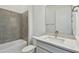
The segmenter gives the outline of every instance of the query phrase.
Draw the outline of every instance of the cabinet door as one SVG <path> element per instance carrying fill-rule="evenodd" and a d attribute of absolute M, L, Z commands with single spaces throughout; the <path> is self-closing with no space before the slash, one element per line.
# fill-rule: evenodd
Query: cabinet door
<path fill-rule="evenodd" d="M 71 6 L 58 6 L 57 8 L 59 9 L 56 9 L 56 30 L 60 32 L 61 33 L 68 34 L 72 34 L 72 30 L 71 21 Z"/>
<path fill-rule="evenodd" d="M 40 53 L 49 53 L 49 52 L 41 48 L 37 47 L 37 51 L 35 52 Z"/>
<path fill-rule="evenodd" d="M 46 51 L 50 52 L 51 53 L 70 53 L 70 52 L 58 47 L 55 47 L 55 45 L 51 45 L 44 42 L 37 41 L 37 46 L 41 47 L 42 48 L 46 50 L 44 50 L 43 51 L 47 50 Z M 36 50 L 40 51 L 39 49 Z M 42 51 L 41 51 L 41 52 L 42 52 Z"/>

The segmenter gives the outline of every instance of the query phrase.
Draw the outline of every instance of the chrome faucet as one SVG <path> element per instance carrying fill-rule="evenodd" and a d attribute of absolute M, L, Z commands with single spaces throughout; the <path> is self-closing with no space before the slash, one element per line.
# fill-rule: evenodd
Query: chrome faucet
<path fill-rule="evenodd" d="M 60 31 L 55 31 L 55 38 L 57 38 L 57 36 L 59 32 Z"/>

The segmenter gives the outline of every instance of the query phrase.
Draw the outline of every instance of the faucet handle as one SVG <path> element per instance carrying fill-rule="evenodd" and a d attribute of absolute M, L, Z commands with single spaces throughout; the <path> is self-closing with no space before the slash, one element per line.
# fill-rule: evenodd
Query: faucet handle
<path fill-rule="evenodd" d="M 58 34 L 60 32 L 56 30 L 55 33 L 56 34 Z"/>

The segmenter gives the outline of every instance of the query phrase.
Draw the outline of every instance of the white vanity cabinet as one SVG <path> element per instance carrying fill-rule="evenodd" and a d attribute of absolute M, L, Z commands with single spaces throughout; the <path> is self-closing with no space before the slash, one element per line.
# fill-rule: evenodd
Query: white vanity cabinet
<path fill-rule="evenodd" d="M 38 37 L 37 36 L 33 36 L 33 45 L 35 45 L 37 48 L 36 48 L 36 53 L 78 53 L 79 52 L 79 46 L 78 45 L 79 45 L 79 43 L 76 40 L 70 40 L 70 42 L 68 43 L 65 42 L 65 41 L 62 41 L 54 38 L 52 40 L 48 38 L 48 39 L 44 39 L 44 36 Z M 74 43 L 73 45 L 72 43 Z M 68 42 L 69 40 L 67 42 Z M 75 41 L 73 42 L 73 41 Z M 70 43 L 71 42 L 71 43 Z"/>
<path fill-rule="evenodd" d="M 39 53 L 71 53 L 68 51 L 63 49 L 53 45 L 40 41 L 37 40 L 37 48 L 36 52 Z"/>

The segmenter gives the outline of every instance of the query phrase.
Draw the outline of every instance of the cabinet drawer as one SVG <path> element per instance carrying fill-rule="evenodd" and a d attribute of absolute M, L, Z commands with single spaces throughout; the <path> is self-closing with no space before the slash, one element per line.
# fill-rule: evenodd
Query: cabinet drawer
<path fill-rule="evenodd" d="M 70 52 L 60 48 L 58 48 L 52 45 L 45 43 L 46 42 L 37 41 L 37 46 L 41 47 L 53 53 L 70 53 Z"/>
<path fill-rule="evenodd" d="M 35 48 L 37 49 L 36 52 L 37 53 L 49 53 L 49 52 L 39 47 Z"/>

